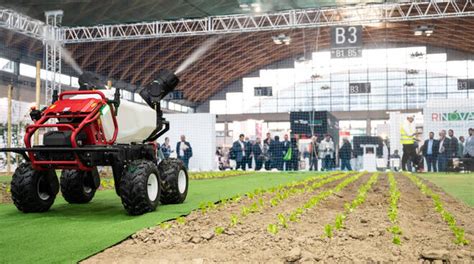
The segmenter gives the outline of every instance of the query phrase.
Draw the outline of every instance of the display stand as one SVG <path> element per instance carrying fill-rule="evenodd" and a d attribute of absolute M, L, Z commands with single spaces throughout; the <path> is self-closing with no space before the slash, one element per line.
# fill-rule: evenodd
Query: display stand
<path fill-rule="evenodd" d="M 377 171 L 376 160 L 376 150 L 378 146 L 379 145 L 373 144 L 362 144 L 364 145 L 359 145 L 361 146 L 363 150 L 362 165 L 362 171 L 374 172 Z"/>

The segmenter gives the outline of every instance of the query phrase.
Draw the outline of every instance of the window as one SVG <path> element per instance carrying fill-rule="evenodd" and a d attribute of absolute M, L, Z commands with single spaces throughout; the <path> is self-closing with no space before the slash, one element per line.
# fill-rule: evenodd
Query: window
<path fill-rule="evenodd" d="M 272 96 L 272 87 L 254 87 L 254 96 Z"/>

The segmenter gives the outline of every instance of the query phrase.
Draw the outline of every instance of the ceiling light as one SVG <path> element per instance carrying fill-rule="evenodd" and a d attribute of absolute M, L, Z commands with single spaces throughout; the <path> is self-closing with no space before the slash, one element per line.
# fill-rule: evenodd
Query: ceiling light
<path fill-rule="evenodd" d="M 422 36 L 423 34 L 429 37 L 430 36 L 434 33 L 434 26 L 430 25 L 419 25 L 421 26 L 417 26 L 414 30 L 414 35 L 417 36 Z"/>
<path fill-rule="evenodd" d="M 288 36 L 284 34 L 280 34 L 277 36 L 272 36 L 273 42 L 278 45 L 285 44 L 285 45 L 289 45 L 291 42 L 291 38 Z"/>

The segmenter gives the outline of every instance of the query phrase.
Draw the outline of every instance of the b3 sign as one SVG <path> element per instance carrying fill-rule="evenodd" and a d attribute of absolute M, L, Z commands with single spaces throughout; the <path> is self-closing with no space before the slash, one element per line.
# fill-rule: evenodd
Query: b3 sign
<path fill-rule="evenodd" d="M 335 26 L 331 28 L 331 58 L 340 58 L 361 57 L 362 53 L 362 26 Z"/>

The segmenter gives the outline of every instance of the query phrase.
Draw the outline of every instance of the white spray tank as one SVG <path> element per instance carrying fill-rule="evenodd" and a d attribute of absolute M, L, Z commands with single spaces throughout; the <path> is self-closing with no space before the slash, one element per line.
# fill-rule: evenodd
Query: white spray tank
<path fill-rule="evenodd" d="M 118 128 L 118 133 L 115 143 L 121 144 L 140 143 L 144 141 L 154 141 L 168 130 L 169 126 L 168 122 L 162 117 L 160 102 L 168 93 L 174 90 L 179 80 L 174 74 L 166 70 L 162 70 L 154 82 L 142 88 L 139 92 L 140 95 L 150 107 L 140 104 L 124 100 L 120 100 L 116 117 Z M 101 120 L 106 138 L 109 140 L 113 137 L 114 127 L 110 106 L 106 105 L 101 111 Z M 92 77 L 87 75 L 80 79 L 80 87 L 91 86 L 97 87 L 97 79 L 91 81 Z M 117 100 L 115 91 L 114 89 L 108 90 L 102 89 L 101 92 L 110 100 Z M 78 95 L 71 98 L 98 97 L 98 95 Z"/>

